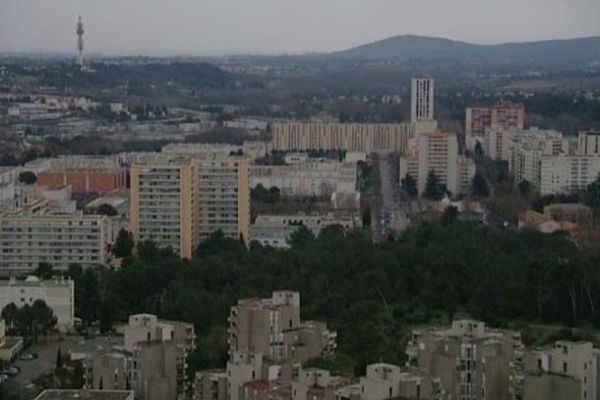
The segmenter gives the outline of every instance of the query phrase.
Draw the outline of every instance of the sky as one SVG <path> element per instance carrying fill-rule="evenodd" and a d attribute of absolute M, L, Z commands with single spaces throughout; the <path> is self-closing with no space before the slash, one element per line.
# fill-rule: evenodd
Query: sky
<path fill-rule="evenodd" d="M 186 55 L 266 54 L 321 52 L 341 50 L 396 35 L 411 34 L 440 37 L 483 44 L 592 36 L 600 36 L 600 0 L 0 0 L 0 52 L 74 52 L 76 40 L 75 27 L 77 16 L 81 13 L 85 27 L 86 52 L 107 54 Z"/>

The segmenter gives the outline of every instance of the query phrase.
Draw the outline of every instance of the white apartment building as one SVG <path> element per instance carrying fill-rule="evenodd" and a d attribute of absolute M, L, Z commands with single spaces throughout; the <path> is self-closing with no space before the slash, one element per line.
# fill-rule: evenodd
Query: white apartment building
<path fill-rule="evenodd" d="M 417 182 L 417 187 L 419 195 L 424 192 L 430 171 L 434 171 L 439 178 L 441 183 L 455 196 L 465 195 L 469 193 L 472 181 L 476 172 L 475 164 L 472 160 L 459 154 L 456 134 L 438 131 L 430 133 L 422 133 L 412 140 L 408 156 L 400 156 L 400 178 L 403 179 L 409 173 Z"/>
<path fill-rule="evenodd" d="M 542 157 L 540 165 L 540 195 L 561 194 L 559 193 L 568 194 L 582 190 L 600 177 L 600 156 L 580 156 L 559 155 L 548 157 Z"/>
<path fill-rule="evenodd" d="M 484 135 L 484 139 L 482 144 L 485 155 L 496 161 L 509 161 L 509 156 L 511 140 L 513 130 L 509 130 L 498 126 L 485 128 Z"/>
<path fill-rule="evenodd" d="M 108 217 L 99 215 L 85 215 L 80 212 L 63 215 L 55 215 L 48 212 L 47 204 L 40 202 L 38 208 L 22 208 L 12 212 L 8 212 L 0 215 L 0 275 L 25 274 L 32 272 L 37 268 L 40 262 L 47 262 L 53 265 L 55 269 L 66 270 L 70 264 L 76 263 L 86 267 L 93 267 L 105 264 L 108 258 L 108 247 L 110 235 Z"/>
<path fill-rule="evenodd" d="M 582 132 L 579 134 L 578 147 L 578 154 L 582 156 L 600 156 L 600 132 L 596 131 L 596 132 L 591 131 L 589 132 Z"/>
<path fill-rule="evenodd" d="M 251 170 L 251 188 L 261 185 L 267 189 L 277 186 L 283 196 L 297 197 L 318 196 L 330 196 L 335 192 L 355 192 L 357 183 L 357 164 L 325 160 L 326 161 L 311 161 L 294 163 L 290 165 L 252 165 Z"/>
<path fill-rule="evenodd" d="M 541 185 L 541 171 L 542 157 L 549 156 L 557 156 L 567 151 L 569 147 L 568 140 L 566 140 L 560 132 L 549 130 L 541 130 L 533 128 L 528 130 L 516 132 L 511 136 L 509 154 L 509 169 L 514 176 L 517 184 L 524 181 L 529 181 L 538 191 Z"/>
<path fill-rule="evenodd" d="M 416 123 L 420 121 L 434 121 L 434 79 L 430 78 L 413 78 L 411 82 L 411 122 Z"/>
<path fill-rule="evenodd" d="M 52 310 L 57 319 L 57 328 L 63 332 L 67 332 L 73 329 L 74 325 L 74 281 L 66 279 L 41 280 L 34 276 L 29 276 L 24 280 L 13 279 L 0 281 L 0 311 L 7 305 L 13 303 L 19 308 L 27 305 L 31 306 L 37 300 L 43 300 Z"/>
<path fill-rule="evenodd" d="M 389 151 L 406 152 L 409 139 L 413 137 L 414 129 L 412 123 L 387 124 L 330 123 L 290 122 L 273 124 L 273 150 L 288 151 L 325 150 L 343 150 L 370 153 L 377 151 Z"/>

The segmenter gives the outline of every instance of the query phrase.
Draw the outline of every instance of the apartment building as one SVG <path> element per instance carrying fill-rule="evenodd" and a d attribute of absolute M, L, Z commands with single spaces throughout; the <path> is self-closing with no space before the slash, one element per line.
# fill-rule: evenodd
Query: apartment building
<path fill-rule="evenodd" d="M 230 353 L 245 351 L 262 354 L 272 360 L 292 360 L 302 363 L 312 358 L 334 354 L 336 347 L 337 333 L 329 330 L 324 322 L 312 321 L 300 321 L 300 296 L 299 292 L 281 291 L 275 291 L 270 299 L 247 299 L 239 300 L 237 305 L 232 307 L 229 319 L 229 347 Z"/>
<path fill-rule="evenodd" d="M 391 124 L 329 123 L 287 122 L 289 123 L 273 123 L 273 150 L 288 151 L 323 150 L 343 150 L 369 153 L 379 151 L 394 151 L 403 153 L 407 150 L 408 140 L 413 137 L 413 127 L 411 123 Z"/>
<path fill-rule="evenodd" d="M 547 156 L 541 157 L 540 166 L 539 190 L 541 195 L 562 194 L 574 193 L 586 189 L 588 185 L 600 178 L 600 155 L 586 156 L 582 156 L 561 154 L 551 157 Z"/>
<path fill-rule="evenodd" d="M 317 368 L 308 368 L 300 370 L 297 380 L 292 382 L 292 400 L 336 400 L 337 396 L 336 391 L 350 383 L 349 379 L 344 378 L 337 376 L 332 376 L 329 371 Z"/>
<path fill-rule="evenodd" d="M 249 163 L 245 158 L 208 156 L 202 159 L 192 158 L 171 158 L 157 159 L 150 163 L 133 165 L 130 171 L 131 188 L 130 193 L 130 227 L 136 242 L 147 240 L 151 240 L 164 247 L 169 246 L 183 258 L 190 258 L 199 243 L 215 231 L 220 230 L 228 237 L 236 239 L 249 237 L 250 210 L 249 175 Z"/>
<path fill-rule="evenodd" d="M 541 174 L 544 169 L 542 167 L 542 158 L 548 156 L 557 156 L 568 151 L 569 146 L 568 142 L 560 132 L 549 130 L 540 130 L 535 127 L 525 131 L 520 131 L 511 136 L 509 152 L 509 169 L 514 176 L 516 184 L 527 180 L 539 191 L 541 184 Z"/>
<path fill-rule="evenodd" d="M 413 368 L 402 368 L 395 365 L 383 363 L 375 363 L 367 366 L 365 376 L 360 377 L 359 388 L 359 392 L 353 396 L 349 396 L 351 400 L 381 400 L 397 398 L 400 399 L 420 399 L 437 400 L 446 399 L 444 392 L 441 386 L 441 378 L 434 378 L 428 374 Z"/>
<path fill-rule="evenodd" d="M 12 278 L 9 280 L 0 280 L 0 311 L 7 305 L 13 303 L 19 308 L 27 305 L 31 306 L 37 300 L 43 300 L 52 310 L 57 319 L 57 327 L 60 331 L 65 332 L 71 331 L 74 327 L 74 281 L 62 278 L 61 279 L 41 280 L 34 276 L 28 276 L 25 280 L 19 280 Z"/>
<path fill-rule="evenodd" d="M 434 121 L 434 94 L 435 90 L 434 83 L 434 79 L 430 78 L 413 78 L 411 81 L 411 122 L 415 123 L 423 121 Z"/>
<path fill-rule="evenodd" d="M 138 314 L 129 317 L 129 323 L 122 328 L 124 335 L 124 348 L 109 350 L 103 354 L 99 354 L 86 361 L 85 370 L 86 387 L 96 389 L 117 389 L 132 388 L 137 398 L 148 400 L 173 400 L 185 396 L 191 396 L 191 386 L 187 380 L 187 357 L 194 348 L 195 336 L 192 325 L 184 322 L 159 320 L 156 316 L 147 314 Z"/>
<path fill-rule="evenodd" d="M 495 161 L 508 161 L 512 136 L 516 131 L 512 129 L 507 129 L 497 126 L 486 127 L 484 131 L 483 144 L 483 150 L 485 155 Z"/>
<path fill-rule="evenodd" d="M 600 132 L 596 131 L 591 131 L 587 132 L 581 132 L 578 137 L 578 155 L 583 156 L 600 156 Z"/>
<path fill-rule="evenodd" d="M 0 275 L 25 274 L 33 272 L 41 262 L 51 263 L 57 270 L 67 270 L 69 265 L 75 263 L 79 264 L 86 268 L 105 264 L 108 259 L 108 246 L 110 238 L 109 220 L 106 216 L 96 215 L 85 215 L 80 212 L 76 212 L 72 214 L 54 214 L 50 212 L 47 202 L 37 201 L 26 206 L 0 215 Z"/>
<path fill-rule="evenodd" d="M 434 172 L 441 182 L 454 197 L 469 194 L 472 181 L 476 172 L 475 164 L 472 160 L 459 154 L 458 142 L 456 134 L 444 132 L 439 130 L 429 133 L 422 133 L 410 141 L 410 149 L 407 155 L 400 157 L 400 176 L 402 180 L 409 173 L 417 182 L 417 188 L 419 195 L 424 192 L 430 171 Z"/>
<path fill-rule="evenodd" d="M 558 341 L 551 348 L 535 351 L 527 351 L 525 358 L 524 400 L 590 400 L 599 398 L 598 375 L 598 361 L 600 357 L 600 351 L 593 348 L 592 342 L 580 342 Z"/>
<path fill-rule="evenodd" d="M 221 370 L 209 370 L 207 371 L 198 371 L 195 375 L 194 390 L 192 400 L 228 400 L 228 380 L 227 373 Z"/>
<path fill-rule="evenodd" d="M 266 188 L 277 187 L 282 195 L 291 197 L 330 196 L 335 192 L 352 193 L 356 191 L 357 179 L 357 163 L 340 163 L 336 161 L 316 161 L 297 162 L 290 165 L 252 165 L 251 170 L 251 188 L 261 185 Z"/>
<path fill-rule="evenodd" d="M 456 400 L 502 400 L 518 398 L 522 393 L 522 378 L 523 346 L 519 333 L 506 330 L 498 330 L 487 328 L 483 322 L 471 320 L 456 320 L 450 328 L 425 332 L 415 331 L 407 346 L 408 365 L 416 368 L 431 376 L 440 378 L 441 385 L 447 394 Z"/>
<path fill-rule="evenodd" d="M 40 173 L 37 177 L 39 186 L 46 187 L 57 187 L 67 185 L 71 186 L 73 193 L 90 193 L 105 194 L 120 189 L 125 188 L 127 184 L 127 174 L 125 170 L 118 168 L 107 170 L 53 170 Z"/>
<path fill-rule="evenodd" d="M 482 143 L 486 128 L 498 127 L 502 129 L 508 129 L 513 128 L 523 130 L 525 123 L 525 105 L 508 102 L 500 102 L 491 106 L 471 106 L 466 109 L 465 124 L 465 131 L 467 146 L 472 149 L 478 141 Z"/>

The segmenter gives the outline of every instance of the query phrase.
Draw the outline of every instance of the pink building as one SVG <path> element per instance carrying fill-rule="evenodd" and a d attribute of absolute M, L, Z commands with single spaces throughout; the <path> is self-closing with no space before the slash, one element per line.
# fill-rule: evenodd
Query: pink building
<path fill-rule="evenodd" d="M 511 128 L 524 129 L 525 119 L 525 108 L 523 104 L 507 102 L 500 102 L 492 106 L 471 106 L 466 109 L 465 130 L 467 141 L 470 147 L 475 144 L 475 140 L 483 141 L 483 137 L 485 133 L 485 129 L 494 126 L 498 126 L 505 129 Z"/>
<path fill-rule="evenodd" d="M 43 172 L 38 175 L 38 186 L 56 187 L 66 185 L 71 185 L 73 193 L 92 193 L 105 194 L 121 188 L 125 188 L 127 183 L 127 174 L 125 170 L 66 170 L 62 171 L 53 171 Z"/>

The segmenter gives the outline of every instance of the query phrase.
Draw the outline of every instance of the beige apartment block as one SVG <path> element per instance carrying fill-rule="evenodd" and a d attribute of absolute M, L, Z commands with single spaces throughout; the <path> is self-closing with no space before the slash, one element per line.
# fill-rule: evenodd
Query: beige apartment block
<path fill-rule="evenodd" d="M 134 390 L 137 398 L 148 400 L 172 400 L 192 395 L 191 384 L 187 378 L 187 357 L 193 351 L 195 343 L 195 336 L 192 324 L 176 321 L 167 321 L 159 320 L 156 316 L 148 314 L 131 315 L 128 324 L 120 328 L 125 336 L 123 348 L 108 351 L 94 357 L 86 362 L 86 387 L 96 389 L 121 389 L 130 388 Z"/>
<path fill-rule="evenodd" d="M 313 358 L 330 355 L 335 352 L 337 333 L 330 331 L 325 323 L 313 321 L 300 322 L 300 296 L 299 292 L 283 291 L 275 291 L 270 299 L 247 299 L 239 300 L 237 305 L 232 307 L 229 318 L 229 343 L 230 355 L 234 352 L 245 351 L 262 354 L 271 360 L 293 360 L 301 363 Z"/>
<path fill-rule="evenodd" d="M 331 375 L 329 371 L 316 368 L 301 369 L 297 380 L 292 382 L 292 400 L 337 400 L 336 391 L 341 388 L 350 383 L 349 379 Z"/>
<path fill-rule="evenodd" d="M 195 374 L 194 390 L 192 400 L 228 400 L 228 380 L 226 372 L 219 370 L 212 371 L 200 371 Z"/>
<path fill-rule="evenodd" d="M 500 400 L 515 399 L 522 395 L 522 381 L 523 345 L 519 334 L 512 331 L 487 328 L 482 321 L 466 320 L 455 320 L 450 328 L 423 332 L 415 331 L 407 347 L 408 360 L 407 364 L 439 379 L 444 390 L 454 400 Z"/>
<path fill-rule="evenodd" d="M 559 341 L 549 348 L 540 350 L 527 351 L 525 357 L 525 369 L 524 400 L 595 400 L 599 398 L 599 378 L 598 361 L 600 357 L 600 351 L 594 348 L 592 342 L 581 342 Z"/>
<path fill-rule="evenodd" d="M 497 127 L 503 129 L 523 129 L 525 122 L 525 108 L 522 104 L 518 104 L 509 102 L 501 102 L 491 106 L 471 106 L 466 109 L 465 122 L 465 134 L 468 148 L 472 149 L 475 145 L 477 141 L 482 141 L 486 128 L 490 128 Z"/>
<path fill-rule="evenodd" d="M 440 378 L 435 378 L 424 372 L 411 368 L 402 368 L 395 365 L 382 363 L 368 365 L 366 371 L 366 375 L 360 378 L 359 387 L 360 391 L 358 396 L 353 396 L 358 400 L 381 400 L 397 398 L 404 399 L 426 399 L 437 400 L 446 399 L 443 393 Z"/>
<path fill-rule="evenodd" d="M 181 158 L 173 159 L 168 157 L 143 164 L 133 165 L 130 171 L 131 190 L 130 213 L 130 225 L 135 241 L 152 240 L 162 247 L 169 246 L 183 258 L 191 258 L 199 243 L 215 231 L 220 230 L 229 238 L 249 240 L 250 215 L 249 162 L 241 157 L 207 157 L 200 159 Z"/>

